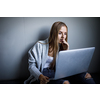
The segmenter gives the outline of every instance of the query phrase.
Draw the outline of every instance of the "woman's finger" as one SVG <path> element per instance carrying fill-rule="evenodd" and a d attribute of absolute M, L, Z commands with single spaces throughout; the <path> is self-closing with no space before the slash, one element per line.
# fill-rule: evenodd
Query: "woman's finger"
<path fill-rule="evenodd" d="M 50 81 L 49 80 L 45 78 L 44 82 L 46 83 Z"/>
<path fill-rule="evenodd" d="M 46 79 L 49 79 L 49 77 L 45 76 Z"/>

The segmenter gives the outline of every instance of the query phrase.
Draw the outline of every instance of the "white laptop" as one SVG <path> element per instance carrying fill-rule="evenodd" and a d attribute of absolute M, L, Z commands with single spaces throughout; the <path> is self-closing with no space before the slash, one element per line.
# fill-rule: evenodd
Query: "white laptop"
<path fill-rule="evenodd" d="M 95 49 L 95 47 L 90 47 L 88 48 L 74 49 L 73 50 L 61 51 L 59 52 L 56 62 L 56 66 L 55 77 L 49 80 L 54 80 L 70 76 L 84 72 L 88 71 L 89 66 Z"/>

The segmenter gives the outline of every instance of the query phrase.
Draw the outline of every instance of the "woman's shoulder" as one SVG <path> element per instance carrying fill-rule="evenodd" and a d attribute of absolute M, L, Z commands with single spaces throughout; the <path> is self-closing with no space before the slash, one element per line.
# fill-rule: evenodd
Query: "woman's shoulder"
<path fill-rule="evenodd" d="M 48 38 L 44 40 L 40 40 L 36 42 L 32 48 L 38 48 L 42 47 L 42 46 L 47 44 L 48 42 Z"/>
<path fill-rule="evenodd" d="M 47 44 L 48 42 L 48 38 L 44 40 L 41 40 L 37 41 L 37 43 L 42 44 Z"/>
<path fill-rule="evenodd" d="M 33 51 L 35 52 L 38 51 L 36 52 L 41 51 L 44 50 L 41 48 L 46 48 L 48 45 L 45 44 L 48 43 L 48 38 L 44 40 L 40 40 L 35 43 L 29 51 L 29 52 L 33 52 Z"/>

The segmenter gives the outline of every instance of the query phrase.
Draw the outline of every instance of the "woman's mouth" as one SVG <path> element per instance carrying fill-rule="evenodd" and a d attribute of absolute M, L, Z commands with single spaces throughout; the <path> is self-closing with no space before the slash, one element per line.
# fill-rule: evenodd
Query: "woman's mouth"
<path fill-rule="evenodd" d="M 63 42 L 63 39 L 60 39 L 60 42 Z"/>

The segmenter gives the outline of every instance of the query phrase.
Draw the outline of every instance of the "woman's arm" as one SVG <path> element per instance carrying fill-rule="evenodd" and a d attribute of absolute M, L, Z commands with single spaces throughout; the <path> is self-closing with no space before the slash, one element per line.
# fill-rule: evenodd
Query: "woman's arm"
<path fill-rule="evenodd" d="M 39 70 L 40 68 L 39 64 L 41 61 L 41 51 L 40 53 L 41 49 L 39 45 L 39 43 L 36 43 L 33 48 L 31 48 L 28 52 L 28 58 L 29 68 L 28 68 L 31 74 L 38 80 L 39 76 L 42 74 Z"/>
<path fill-rule="evenodd" d="M 41 51 L 40 44 L 38 43 L 36 43 L 33 48 L 29 50 L 28 54 L 28 58 L 29 68 L 28 68 L 31 74 L 38 80 L 39 79 L 41 84 L 45 84 L 49 82 L 48 78 L 49 80 L 49 78 L 45 76 L 39 71 L 40 67 L 41 66 L 37 65 L 37 63 L 41 63 Z"/>

